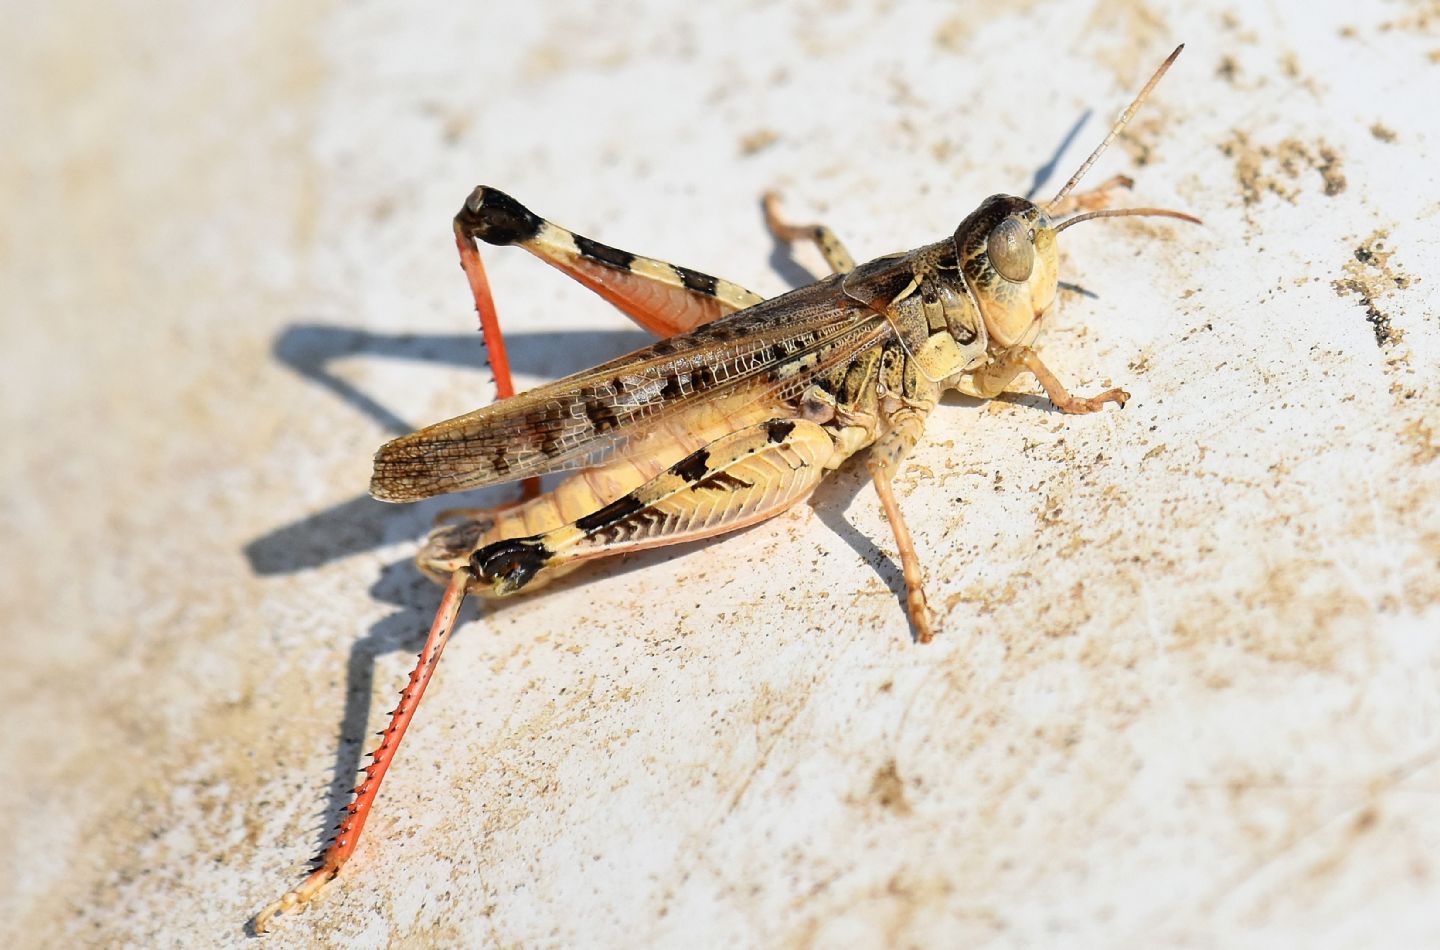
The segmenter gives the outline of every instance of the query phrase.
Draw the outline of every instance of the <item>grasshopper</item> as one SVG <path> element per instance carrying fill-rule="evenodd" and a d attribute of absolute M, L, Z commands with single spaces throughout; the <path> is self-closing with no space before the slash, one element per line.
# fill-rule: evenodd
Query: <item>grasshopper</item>
<path fill-rule="evenodd" d="M 773 192 L 764 201 L 767 225 L 778 241 L 813 240 L 834 273 L 807 286 L 768 300 L 731 282 L 598 243 L 547 222 L 498 189 L 477 187 L 454 219 L 454 231 L 496 377 L 497 403 L 393 440 L 377 451 L 371 493 L 394 503 L 519 480 L 525 485 L 522 501 L 490 510 L 461 509 L 462 519 L 432 530 L 417 558 L 419 569 L 446 588 L 416 667 L 331 842 L 308 877 L 255 917 L 255 931 L 266 932 L 276 915 L 308 906 L 352 855 L 379 789 L 443 650 L 466 594 L 501 597 L 532 589 L 596 558 L 719 535 L 772 517 L 808 497 L 821 479 L 862 448 L 899 552 L 915 639 L 924 644 L 934 637 L 920 563 L 893 490 L 893 478 L 945 389 L 993 399 L 1021 372 L 1032 373 L 1060 412 L 1089 413 L 1130 398 L 1118 387 L 1091 397 L 1072 396 L 1032 347 L 1058 292 L 1058 233 L 1081 221 L 1114 216 L 1164 216 L 1199 223 L 1192 215 L 1156 208 L 1106 209 L 1111 190 L 1132 184 L 1120 175 L 1087 193 L 1071 191 L 1127 123 L 1184 47 L 1167 58 L 1060 192 L 1044 206 L 1011 195 L 992 195 L 939 242 L 858 265 L 828 227 L 784 223 Z M 603 297 L 662 340 L 636 352 L 516 396 L 477 241 L 525 248 Z M 575 473 L 546 494 L 538 494 L 539 475 L 569 470 Z"/>

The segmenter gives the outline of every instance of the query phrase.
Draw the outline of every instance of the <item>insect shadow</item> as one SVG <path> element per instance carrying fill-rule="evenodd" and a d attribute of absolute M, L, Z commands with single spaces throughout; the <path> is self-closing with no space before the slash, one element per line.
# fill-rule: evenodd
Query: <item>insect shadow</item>
<path fill-rule="evenodd" d="M 399 650 L 418 650 L 434 613 L 434 587 L 406 557 L 385 565 L 370 592 L 373 598 L 400 608 L 377 621 L 351 645 L 346 665 L 346 691 L 333 770 L 323 814 L 326 821 L 348 804 L 363 760 L 365 733 L 372 703 L 377 657 Z M 404 434 L 413 428 L 407 421 L 333 371 L 339 360 L 362 356 L 483 369 L 487 363 L 478 333 L 438 334 L 388 333 L 298 322 L 278 334 L 271 350 L 279 362 L 324 388 L 395 435 Z M 453 505 L 453 499 L 433 499 L 414 505 L 387 505 L 362 494 L 275 529 L 245 545 L 244 554 L 257 575 L 276 575 L 311 568 L 383 545 L 421 538 L 440 511 Z M 506 337 L 512 365 L 520 373 L 558 377 L 584 367 L 569 363 L 602 361 L 645 345 L 652 338 L 632 329 L 510 334 Z M 467 497 L 467 502 L 481 506 L 511 499 L 515 491 L 509 486 Z M 320 833 L 319 852 L 328 831 Z"/>
<path fill-rule="evenodd" d="M 1072 125 L 1051 155 L 1048 161 L 1037 168 L 1033 175 L 1031 184 L 1024 196 L 1027 200 L 1034 200 L 1042 187 L 1052 178 L 1062 158 L 1091 116 L 1093 110 L 1086 109 Z"/>

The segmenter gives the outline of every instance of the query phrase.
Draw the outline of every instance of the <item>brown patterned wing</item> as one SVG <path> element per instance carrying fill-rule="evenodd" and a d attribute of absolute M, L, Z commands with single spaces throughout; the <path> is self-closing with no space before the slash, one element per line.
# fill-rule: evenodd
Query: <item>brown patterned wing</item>
<path fill-rule="evenodd" d="M 792 398 L 816 375 L 887 337 L 891 331 L 881 316 L 842 295 L 834 279 L 794 291 L 607 363 L 391 441 L 376 453 L 370 493 L 383 501 L 410 501 L 444 493 L 488 486 L 552 472 L 590 466 L 624 450 L 625 443 L 662 418 L 670 418 L 713 398 L 739 399 Z"/>

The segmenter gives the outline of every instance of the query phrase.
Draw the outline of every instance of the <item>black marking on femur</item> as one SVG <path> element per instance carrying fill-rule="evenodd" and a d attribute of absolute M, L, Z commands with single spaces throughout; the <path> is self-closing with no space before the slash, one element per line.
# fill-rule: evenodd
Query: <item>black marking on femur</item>
<path fill-rule="evenodd" d="M 672 265 L 681 278 L 684 285 L 689 290 L 711 296 L 715 296 L 718 281 L 715 277 L 677 265 Z"/>
<path fill-rule="evenodd" d="M 621 269 L 628 269 L 635 259 L 635 255 L 630 253 L 592 240 L 575 234 L 575 243 L 581 254 L 587 258 Z"/>
<path fill-rule="evenodd" d="M 554 556 L 536 536 L 526 538 L 508 539 L 490 544 L 471 555 L 471 567 L 483 581 L 490 583 L 499 582 L 499 591 L 509 593 L 520 589 L 530 582 L 538 571 Z"/>
<path fill-rule="evenodd" d="M 594 532 L 590 537 L 591 543 L 601 547 L 618 543 L 651 533 L 665 521 L 665 516 L 651 508 L 645 508 L 624 519 Z"/>
<path fill-rule="evenodd" d="M 697 490 L 707 490 L 728 491 L 747 490 L 753 488 L 754 484 L 722 470 L 713 472 L 693 486 Z"/>
<path fill-rule="evenodd" d="M 680 462 L 672 466 L 671 471 L 688 483 L 695 483 L 704 478 L 709 471 L 710 454 L 707 449 L 701 448 L 690 455 Z"/>
<path fill-rule="evenodd" d="M 456 217 L 456 221 L 466 233 L 493 245 L 510 245 L 534 238 L 544 223 L 542 219 L 508 195 L 495 189 L 483 186 L 476 189 Z"/>
<path fill-rule="evenodd" d="M 584 400 L 583 409 L 591 424 L 597 433 L 603 433 L 618 427 L 619 421 L 613 408 L 593 397 Z"/>
<path fill-rule="evenodd" d="M 576 527 L 585 532 L 590 533 L 631 516 L 645 507 L 644 503 L 632 492 L 625 495 L 591 514 L 578 519 L 575 523 Z"/>
<path fill-rule="evenodd" d="M 772 443 L 781 443 L 787 439 L 795 427 L 795 423 L 790 420 L 772 420 L 766 423 L 766 431 L 768 440 Z"/>

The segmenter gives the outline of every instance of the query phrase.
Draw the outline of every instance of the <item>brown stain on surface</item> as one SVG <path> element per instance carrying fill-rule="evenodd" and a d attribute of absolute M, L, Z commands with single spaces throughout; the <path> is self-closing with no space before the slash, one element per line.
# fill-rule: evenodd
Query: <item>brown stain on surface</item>
<path fill-rule="evenodd" d="M 876 771 L 872 781 L 870 790 L 872 799 L 884 809 L 894 812 L 898 815 L 905 816 L 910 814 L 912 809 L 906 797 L 904 783 L 899 774 L 896 761 L 892 758 Z"/>
<path fill-rule="evenodd" d="M 753 155 L 770 147 L 780 139 L 779 133 L 769 128 L 760 128 L 743 136 L 739 143 L 739 154 L 746 156 Z"/>
<path fill-rule="evenodd" d="M 1355 247 L 1352 257 L 1342 265 L 1342 277 L 1331 282 L 1336 294 L 1342 297 L 1356 296 L 1365 311 L 1365 319 L 1371 325 L 1378 347 L 1387 348 L 1400 341 L 1403 333 L 1392 325 L 1390 315 L 1379 306 L 1379 302 L 1394 290 L 1407 288 L 1413 280 L 1390 264 L 1395 252 L 1384 245 L 1389 232 L 1382 229 L 1373 232 Z"/>
<path fill-rule="evenodd" d="M 1140 54 L 1165 47 L 1171 40 L 1172 31 L 1165 17 L 1144 3 L 1133 0 L 1099 0 L 1079 32 L 1095 59 L 1110 70 L 1120 85 L 1129 88 L 1135 86 L 1139 74 L 1154 66 L 1147 66 L 1151 58 Z"/>
<path fill-rule="evenodd" d="M 1331 198 L 1343 193 L 1348 186 L 1339 152 L 1322 140 L 1308 143 L 1290 137 L 1273 144 L 1256 144 L 1246 132 L 1236 131 L 1230 139 L 1220 145 L 1220 150 L 1234 161 L 1236 178 L 1243 201 L 1248 206 L 1258 204 L 1266 193 L 1273 193 L 1294 204 L 1300 196 L 1306 172 L 1312 170 L 1319 175 L 1322 192 Z"/>
<path fill-rule="evenodd" d="M 1401 438 L 1414 448 L 1410 461 L 1417 465 L 1426 465 L 1440 457 L 1440 440 L 1434 428 L 1423 418 L 1416 418 L 1409 421 L 1400 431 Z"/>
<path fill-rule="evenodd" d="M 1407 32 L 1428 35 L 1440 33 L 1440 3 L 1435 0 L 1425 0 L 1425 2 L 1414 2 L 1409 5 L 1411 9 L 1403 15 L 1383 22 L 1378 26 L 1379 32 Z"/>
<path fill-rule="evenodd" d="M 1117 142 L 1129 156 L 1134 166 L 1139 167 L 1147 165 L 1153 160 L 1157 142 L 1163 140 L 1163 127 L 1164 121 L 1158 104 L 1151 104 L 1149 110 L 1151 114 L 1140 117 L 1131 123 Z"/>

